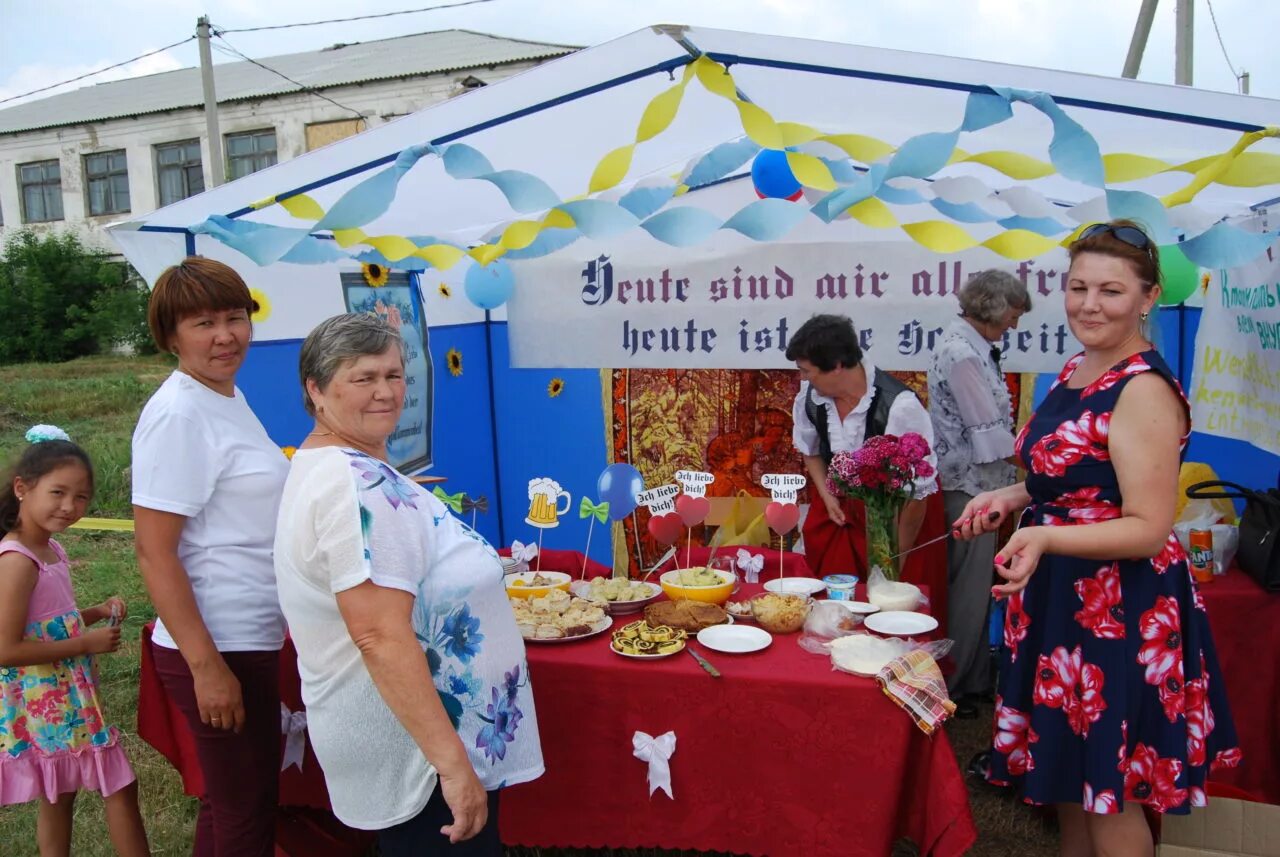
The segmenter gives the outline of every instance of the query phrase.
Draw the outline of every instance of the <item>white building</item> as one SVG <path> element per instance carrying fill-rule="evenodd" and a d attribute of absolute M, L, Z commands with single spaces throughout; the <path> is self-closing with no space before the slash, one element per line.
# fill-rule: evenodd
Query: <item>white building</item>
<path fill-rule="evenodd" d="M 99 84 L 0 110 L 0 241 L 16 227 L 77 230 L 87 244 L 115 251 L 102 227 L 126 214 L 142 214 L 212 187 L 200 69 L 186 69 Z M 438 102 L 504 78 L 576 49 L 569 46 L 523 41 L 462 30 L 448 30 L 352 44 L 340 44 L 316 51 L 215 65 L 215 82 L 227 182 Z"/>

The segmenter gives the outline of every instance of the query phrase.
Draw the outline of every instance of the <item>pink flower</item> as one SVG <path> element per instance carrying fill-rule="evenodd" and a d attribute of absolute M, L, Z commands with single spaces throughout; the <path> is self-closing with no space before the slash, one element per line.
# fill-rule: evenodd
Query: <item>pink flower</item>
<path fill-rule="evenodd" d="M 1023 611 L 1023 592 L 1019 591 L 1010 597 L 1006 610 L 1004 633 L 1004 644 L 1010 651 L 1011 661 L 1016 662 L 1019 643 L 1026 637 L 1031 618 Z"/>
<path fill-rule="evenodd" d="M 1177 659 L 1172 668 L 1164 674 L 1164 678 L 1158 689 L 1158 696 L 1166 717 L 1170 723 L 1176 722 L 1178 716 L 1184 713 L 1186 694 L 1186 687 L 1184 683 L 1183 660 Z"/>
<path fill-rule="evenodd" d="M 1201 767 L 1206 761 L 1206 740 L 1214 728 L 1214 719 L 1207 692 L 1208 678 L 1202 677 L 1187 682 L 1185 686 L 1185 700 L 1184 704 L 1188 741 L 1188 764 Z"/>
<path fill-rule="evenodd" d="M 1136 354 L 1124 364 L 1105 373 L 1091 384 L 1083 389 L 1081 395 L 1082 399 L 1102 391 L 1109 389 L 1125 377 L 1148 371 L 1152 368 Z"/>
<path fill-rule="evenodd" d="M 1038 742 L 1038 735 L 1030 726 L 1028 715 L 1009 707 L 1004 706 L 1001 698 L 997 696 L 996 705 L 993 746 L 996 751 L 1006 755 L 1006 766 L 1010 775 L 1022 775 L 1035 768 L 1029 744 Z"/>
<path fill-rule="evenodd" d="M 1033 703 L 1061 709 L 1071 698 L 1078 680 L 1078 661 L 1074 661 L 1070 653 L 1065 647 L 1059 646 L 1052 651 L 1051 656 L 1039 655 L 1033 691 Z"/>
<path fill-rule="evenodd" d="M 1032 468 L 1034 472 L 1045 475 L 1059 477 L 1065 474 L 1067 468 L 1088 456 L 1103 461 L 1109 460 L 1107 441 L 1109 433 L 1110 412 L 1097 415 L 1085 410 L 1078 421 L 1063 423 L 1053 434 L 1042 437 L 1031 449 Z"/>
<path fill-rule="evenodd" d="M 1099 639 L 1125 639 L 1123 602 L 1118 567 L 1113 564 L 1100 568 L 1093 577 L 1078 579 L 1075 584 L 1075 589 L 1083 604 L 1082 609 L 1075 614 L 1075 619 Z"/>
<path fill-rule="evenodd" d="M 1084 811 L 1100 814 L 1113 814 L 1119 811 L 1114 790 L 1103 790 L 1095 795 L 1094 791 L 1090 783 L 1086 782 L 1084 786 L 1082 805 Z"/>
<path fill-rule="evenodd" d="M 1171 532 L 1160 553 L 1152 559 L 1152 567 L 1157 574 L 1163 574 L 1171 566 L 1177 563 L 1183 562 L 1187 559 L 1186 554 L 1175 534 Z"/>
<path fill-rule="evenodd" d="M 1227 750 L 1219 751 L 1215 756 L 1211 763 L 1210 768 L 1211 771 L 1221 768 L 1233 768 L 1238 767 L 1242 760 L 1243 756 L 1239 747 L 1234 747 Z"/>
<path fill-rule="evenodd" d="M 1070 727 L 1075 734 L 1087 738 L 1090 726 L 1099 720 L 1107 706 L 1102 693 L 1104 682 L 1104 674 L 1100 666 L 1082 661 L 1081 647 L 1077 646 L 1073 652 L 1072 659 L 1078 666 L 1078 680 L 1073 690 L 1073 698 L 1064 708 Z"/>
<path fill-rule="evenodd" d="M 1155 750 L 1142 743 L 1138 743 L 1129 759 L 1124 779 L 1124 798 L 1148 805 L 1160 813 L 1183 805 L 1188 798 L 1187 789 L 1176 787 L 1176 781 L 1182 770 L 1182 764 L 1177 758 L 1161 758 Z"/>
<path fill-rule="evenodd" d="M 1177 668 L 1181 677 L 1182 644 L 1177 601 L 1170 596 L 1159 596 L 1151 609 L 1143 613 L 1139 623 L 1140 631 L 1144 641 L 1137 656 L 1139 662 L 1146 665 L 1145 681 L 1150 684 L 1158 686 L 1163 685 L 1167 676 Z"/>

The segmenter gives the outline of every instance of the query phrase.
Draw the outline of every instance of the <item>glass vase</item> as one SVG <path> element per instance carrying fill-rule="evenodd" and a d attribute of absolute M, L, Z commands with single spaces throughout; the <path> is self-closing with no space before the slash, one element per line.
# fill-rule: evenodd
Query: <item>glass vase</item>
<path fill-rule="evenodd" d="M 865 501 L 866 548 L 867 552 L 868 575 L 874 568 L 879 567 L 887 579 L 896 581 L 898 577 L 898 560 L 893 558 L 898 553 L 897 522 L 898 504 L 886 499 L 881 499 Z"/>

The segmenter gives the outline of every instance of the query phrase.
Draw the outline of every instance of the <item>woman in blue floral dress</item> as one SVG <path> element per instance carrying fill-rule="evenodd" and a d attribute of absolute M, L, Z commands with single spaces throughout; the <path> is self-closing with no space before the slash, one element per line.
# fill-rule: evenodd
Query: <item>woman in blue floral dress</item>
<path fill-rule="evenodd" d="M 1141 808 L 1180 815 L 1206 803 L 1205 783 L 1213 766 L 1239 764 L 1240 756 L 1203 604 L 1180 544 L 1172 532 L 1180 459 L 1190 432 L 1188 404 L 1175 377 L 1144 335 L 1144 326 L 1160 293 L 1158 248 L 1135 223 L 1118 221 L 1088 227 L 1071 246 L 1065 308 L 1071 329 L 1085 350 L 1070 360 L 1016 442 L 1028 475 L 1025 483 L 975 497 L 955 524 L 965 538 L 998 528 L 1009 515 L 1021 513 L 1019 528 L 995 559 L 998 573 L 1007 581 L 992 590 L 997 597 L 1008 597 L 989 780 L 1019 786 L 1027 803 L 1057 806 L 1063 854 L 1150 855 L 1154 845 Z"/>
<path fill-rule="evenodd" d="M 398 423 L 405 395 L 403 343 L 395 329 L 374 315 L 348 314 L 324 321 L 307 338 L 301 352 L 301 375 L 316 428 L 294 454 L 281 505 L 274 550 L 279 596 L 297 650 L 309 737 L 324 773 L 335 815 L 350 827 L 377 831 L 383 857 L 440 853 L 497 857 L 502 853 L 497 826 L 498 789 L 541 776 L 543 763 L 524 646 L 505 592 L 501 563 L 495 551 L 435 498 L 386 463 L 386 443 Z"/>

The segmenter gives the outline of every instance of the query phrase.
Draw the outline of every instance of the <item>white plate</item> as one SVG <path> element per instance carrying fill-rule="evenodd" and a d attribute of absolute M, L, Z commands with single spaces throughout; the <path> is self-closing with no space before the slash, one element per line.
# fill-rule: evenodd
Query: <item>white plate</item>
<path fill-rule="evenodd" d="M 826 584 L 822 581 L 815 578 L 790 577 L 786 578 L 777 578 L 764 583 L 764 589 L 770 592 L 803 595 L 816 595 L 826 589 Z"/>
<path fill-rule="evenodd" d="M 868 602 L 862 601 L 849 601 L 832 599 L 828 599 L 826 603 L 833 603 L 838 604 L 857 615 L 866 616 L 880 611 L 879 607 Z"/>
<path fill-rule="evenodd" d="M 681 653 L 686 647 L 688 642 L 681 640 L 681 646 L 673 651 L 664 653 L 648 655 L 649 654 L 634 654 L 621 651 L 616 648 L 610 642 L 610 649 L 616 654 L 625 657 L 643 660 L 652 660 L 664 658 Z"/>
<path fill-rule="evenodd" d="M 606 615 L 593 626 L 592 630 L 588 633 L 570 637 L 548 638 L 523 637 L 525 643 L 549 644 L 567 643 L 590 638 L 610 629 L 613 623 L 612 617 Z"/>
<path fill-rule="evenodd" d="M 702 630 L 697 635 L 698 641 L 708 648 L 725 653 L 747 653 L 762 650 L 772 643 L 772 635 L 760 628 L 743 624 L 730 624 L 713 626 Z"/>
<path fill-rule="evenodd" d="M 926 614 L 900 611 L 881 612 L 866 616 L 864 623 L 866 628 L 880 634 L 909 637 L 916 636 L 935 630 L 938 626 L 937 619 Z"/>

